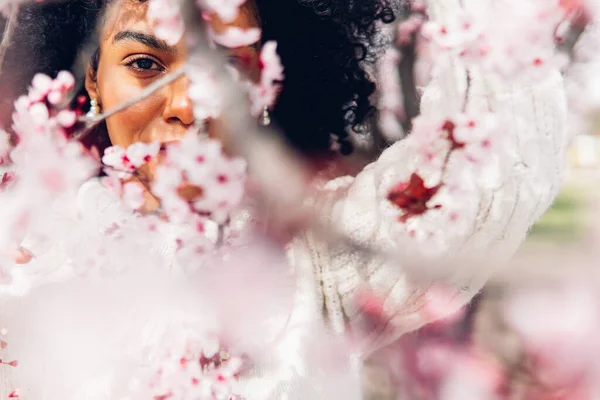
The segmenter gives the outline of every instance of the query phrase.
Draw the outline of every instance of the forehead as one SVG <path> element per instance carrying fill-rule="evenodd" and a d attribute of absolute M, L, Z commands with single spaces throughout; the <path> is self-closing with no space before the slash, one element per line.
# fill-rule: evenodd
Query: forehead
<path fill-rule="evenodd" d="M 134 30 L 146 33 L 152 33 L 153 29 L 152 25 L 147 19 L 146 14 L 148 7 L 148 1 L 132 0 L 114 0 L 107 10 L 101 34 L 101 39 L 103 42 L 108 40 L 115 36 L 118 32 L 125 30 Z M 234 21 L 225 22 L 217 14 L 211 14 L 209 22 L 210 26 L 215 32 L 220 33 L 230 27 L 236 27 L 244 29 L 259 27 L 260 23 L 254 0 L 248 0 L 240 7 L 238 15 Z"/>
<path fill-rule="evenodd" d="M 136 0 L 116 0 L 111 3 L 107 10 L 104 23 L 102 27 L 101 36 L 102 42 L 110 39 L 117 33 L 124 30 L 137 30 L 143 32 L 152 32 L 152 27 L 146 17 L 146 13 L 148 6 L 147 0 L 143 2 Z"/>

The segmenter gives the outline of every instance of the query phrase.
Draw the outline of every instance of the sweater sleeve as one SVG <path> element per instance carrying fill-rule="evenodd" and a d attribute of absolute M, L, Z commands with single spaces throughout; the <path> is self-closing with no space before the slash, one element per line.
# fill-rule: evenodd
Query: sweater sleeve
<path fill-rule="evenodd" d="M 416 156 L 420 138 L 412 136 L 391 146 L 375 161 L 354 178 L 346 177 L 329 182 L 324 191 L 323 218 L 353 240 L 354 245 L 333 243 L 310 233 L 295 244 L 295 257 L 305 252 L 310 255 L 319 304 L 329 325 L 338 332 L 350 331 L 365 339 L 365 353 L 394 341 L 405 332 L 419 328 L 440 315 L 431 312 L 431 304 L 439 294 L 438 288 L 443 288 L 446 313 L 456 310 L 470 301 L 502 262 L 515 253 L 532 225 L 552 203 L 560 188 L 568 138 L 566 131 L 567 110 L 562 78 L 557 69 L 541 80 L 507 85 L 494 89 L 485 74 L 475 69 L 466 70 L 451 61 L 438 67 L 423 94 L 420 114 L 425 118 L 460 113 L 466 98 L 469 111 L 490 109 L 502 118 L 504 161 L 494 177 L 479 176 L 466 197 L 461 198 L 464 224 L 459 228 L 451 222 L 448 208 L 444 207 L 413 218 L 404 226 L 399 223 L 393 206 L 386 198 L 391 186 L 407 180 L 413 171 L 418 171 L 427 183 L 435 172 L 422 167 Z M 372 295 L 380 306 L 380 317 L 374 322 L 370 310 L 360 300 L 366 292 Z M 396 255 L 391 258 L 365 253 L 361 246 Z M 461 176 L 458 164 L 450 162 L 445 175 Z M 455 0 L 438 0 L 431 3 L 439 11 Z M 441 267 L 428 270 L 435 263 Z"/>

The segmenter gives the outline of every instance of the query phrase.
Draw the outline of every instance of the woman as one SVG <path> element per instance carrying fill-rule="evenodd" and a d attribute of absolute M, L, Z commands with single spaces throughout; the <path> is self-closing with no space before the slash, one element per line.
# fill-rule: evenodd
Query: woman
<path fill-rule="evenodd" d="M 557 70 L 550 78 L 537 84 L 516 86 L 502 91 L 487 89 L 485 76 L 471 75 L 470 87 L 454 83 L 466 81 L 466 71 L 453 65 L 438 69 L 423 96 L 422 115 L 453 115 L 463 106 L 452 98 L 467 99 L 467 108 L 477 108 L 493 102 L 512 116 L 508 133 L 516 160 L 500 185 L 482 188 L 472 201 L 474 222 L 466 231 L 455 233 L 450 225 L 435 226 L 446 246 L 442 246 L 448 257 L 472 254 L 488 256 L 485 265 L 459 265 L 440 281 L 453 292 L 447 310 L 454 310 L 468 302 L 494 271 L 488 260 L 513 255 L 532 224 L 551 203 L 559 186 L 566 142 L 565 129 L 566 109 L 561 80 Z M 287 255 L 296 272 L 297 297 L 279 348 L 287 354 L 273 357 L 241 376 L 238 394 L 250 400 L 308 398 L 331 398 L 319 383 L 331 378 L 308 375 L 304 355 L 308 326 L 322 326 L 334 333 L 353 333 L 364 339 L 359 354 L 354 354 L 350 374 L 358 376 L 362 357 L 428 322 L 432 317 L 427 306 L 433 279 L 412 283 L 401 267 L 380 257 L 367 256 L 354 247 L 324 243 L 314 231 L 298 234 L 287 246 Z M 366 47 L 357 43 L 375 41 L 374 21 L 391 19 L 386 4 L 362 1 L 361 6 L 340 4 L 322 9 L 324 2 L 302 4 L 281 0 L 247 1 L 233 25 L 240 27 L 262 26 L 265 40 L 276 39 L 286 74 L 283 90 L 271 113 L 291 143 L 312 157 L 327 153 L 330 132 L 340 136 L 344 153 L 350 150 L 344 128 L 362 123 L 372 110 L 369 99 L 375 88 L 362 66 Z M 88 96 L 106 110 L 129 98 L 158 77 L 180 66 L 186 60 L 186 48 L 181 42 L 171 48 L 156 38 L 145 16 L 145 3 L 127 0 L 119 7 L 113 8 L 101 27 L 99 51 L 87 69 L 85 86 Z M 340 177 L 329 182 L 320 191 L 322 210 L 332 223 L 359 243 L 392 252 L 412 238 L 407 234 L 391 234 L 384 211 L 394 208 L 385 200 L 391 184 L 404 180 L 415 166 L 416 139 L 411 137 L 388 148 L 379 159 L 355 177 Z M 176 141 L 195 121 L 187 93 L 188 81 L 183 77 L 132 107 L 108 119 L 106 128 L 111 144 L 125 146 L 140 141 Z M 49 19 L 48 32 L 90 32 L 94 11 L 67 4 Z M 373 323 L 368 309 L 357 307 L 356 296 L 365 289 L 382 300 L 381 318 Z M 232 60 L 244 59 L 244 72 L 252 77 L 260 74 L 256 67 L 257 47 L 249 47 L 230 51 Z M 83 206 L 91 208 L 106 196 L 101 185 L 93 181 L 82 189 Z M 432 19 L 443 20 L 449 9 L 461 6 L 457 0 L 435 0 L 429 5 Z M 46 66 L 45 73 L 67 67 L 71 60 L 59 53 Z M 216 31 L 228 24 L 213 15 L 209 21 Z M 537 131 L 534 140 L 522 145 L 518 140 L 531 131 Z M 207 121 L 209 131 L 218 137 L 217 121 Z M 44 263 L 44 254 L 30 248 L 37 263 Z M 542 149 L 534 158 L 524 145 Z M 359 386 L 345 389 L 358 397 Z M 159 206 L 157 199 L 151 198 L 149 209 Z M 72 43 L 69 50 L 80 48 L 80 43 Z M 457 91 L 447 90 L 448 86 L 458 86 Z"/>

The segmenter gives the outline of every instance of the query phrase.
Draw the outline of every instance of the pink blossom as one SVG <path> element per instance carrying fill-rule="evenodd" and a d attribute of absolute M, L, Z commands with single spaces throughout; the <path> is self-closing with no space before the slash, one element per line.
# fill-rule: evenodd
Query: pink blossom
<path fill-rule="evenodd" d="M 417 153 L 419 157 L 418 162 L 421 171 L 425 171 L 430 175 L 439 176 L 446 161 L 446 158 L 451 148 L 451 143 L 447 139 L 447 132 L 442 128 L 445 120 L 436 118 L 427 118 L 419 116 L 413 120 L 413 128 L 411 137 L 415 144 Z"/>
<path fill-rule="evenodd" d="M 150 0 L 148 5 L 147 16 L 153 25 L 156 35 L 170 45 L 176 45 L 182 37 L 185 29 L 185 27 L 178 0 Z"/>
<path fill-rule="evenodd" d="M 154 161 L 160 150 L 160 144 L 156 142 L 149 143 L 137 142 L 130 145 L 126 150 L 119 146 L 112 146 L 106 149 L 101 161 L 106 165 L 114 168 L 118 171 L 127 172 L 131 172 L 143 165 L 149 162 Z"/>
<path fill-rule="evenodd" d="M 154 351 L 152 366 L 148 367 L 135 381 L 148 380 L 139 385 L 149 398 L 160 399 L 174 398 L 184 400 L 191 400 L 202 399 L 211 400 L 230 399 L 233 395 L 234 385 L 243 364 L 242 358 L 230 354 L 222 348 L 217 335 L 210 332 L 199 334 L 192 331 L 183 329 L 175 333 L 170 334 L 164 345 Z"/>
<path fill-rule="evenodd" d="M 474 16 L 470 13 L 460 9 L 451 13 L 451 18 L 448 18 L 443 24 L 438 22 L 432 21 L 425 23 L 423 27 L 422 34 L 435 43 L 441 50 L 461 52 L 473 45 L 476 41 L 482 37 L 482 28 Z"/>
<path fill-rule="evenodd" d="M 471 162 L 480 165 L 490 161 L 497 150 L 498 144 L 497 136 L 499 136 L 497 118 L 494 114 L 489 113 L 480 115 L 471 115 L 461 114 L 455 117 L 456 127 L 453 134 L 453 139 L 463 146 L 462 151 L 466 159 Z"/>
<path fill-rule="evenodd" d="M 128 158 L 126 154 L 126 150 L 120 146 L 116 145 L 117 146 L 112 146 L 106 149 L 102 158 L 102 162 L 106 165 L 114 168 L 120 171 L 132 171 L 136 168 L 132 164 Z"/>
<path fill-rule="evenodd" d="M 58 105 L 62 100 L 63 102 L 64 97 L 62 93 L 58 91 L 52 91 L 48 93 L 47 98 L 49 103 L 53 105 Z"/>
<path fill-rule="evenodd" d="M 169 165 L 174 166 L 185 172 L 191 182 L 199 182 L 203 180 L 214 164 L 222 158 L 222 147 L 219 141 L 201 139 L 197 134 L 190 132 L 183 137 L 179 142 L 172 143 L 167 147 L 166 160 Z"/>
<path fill-rule="evenodd" d="M 197 120 L 202 121 L 211 118 L 216 118 L 220 115 L 223 100 L 221 91 L 214 72 L 197 59 L 196 62 L 191 62 L 191 66 L 188 69 L 188 76 L 191 82 L 188 91 L 189 96 L 194 104 L 194 115 Z"/>
<path fill-rule="evenodd" d="M 261 78 L 258 85 L 251 84 L 249 88 L 251 104 L 251 111 L 252 115 L 257 116 L 267 107 L 268 108 L 274 104 L 281 89 L 281 82 L 284 78 L 284 70 L 280 58 L 277 53 L 277 43 L 273 41 L 268 41 L 263 46 L 260 57 L 261 69 Z"/>
<path fill-rule="evenodd" d="M 246 163 L 239 159 L 229 160 L 222 158 L 213 165 L 210 172 L 202 181 L 201 187 L 205 189 L 204 195 L 198 200 L 194 201 L 194 206 L 198 211 L 205 212 L 210 212 L 214 220 L 219 223 L 224 223 L 227 219 L 231 211 L 241 202 L 244 192 Z"/>
<path fill-rule="evenodd" d="M 216 13 L 224 22 L 229 23 L 235 20 L 238 14 L 239 8 L 247 0 L 198 0 L 198 4 L 201 8 L 207 12 L 212 13 Z"/>
<path fill-rule="evenodd" d="M 272 85 L 276 82 L 281 82 L 284 78 L 284 69 L 281 63 L 281 60 L 277 53 L 277 43 L 274 41 L 268 41 L 263 45 L 260 56 L 262 70 L 261 77 L 261 83 L 263 86 Z"/>
<path fill-rule="evenodd" d="M 138 168 L 144 164 L 155 160 L 160 150 L 160 143 L 156 141 L 150 143 L 136 142 L 129 146 L 126 151 L 126 155 L 132 165 L 136 168 Z"/>
<path fill-rule="evenodd" d="M 499 78 L 511 80 L 536 78 L 541 79 L 554 69 L 564 66 L 565 58 L 556 52 L 554 33 L 564 14 L 556 1 L 530 0 L 526 1 L 507 0 L 501 3 L 495 3 L 484 12 L 471 12 L 460 9 L 449 11 L 443 23 L 435 21 L 428 22 L 423 29 L 423 34 L 434 43 L 440 56 L 446 53 L 454 54 L 466 65 L 479 65 L 489 71 L 495 72 Z"/>
<path fill-rule="evenodd" d="M 56 130 L 65 133 L 74 126 L 73 119 L 74 114 L 69 110 L 58 110 L 54 106 L 65 100 L 68 93 L 74 87 L 74 79 L 70 73 L 62 71 L 55 80 L 43 74 L 37 74 L 34 78 L 27 96 L 20 96 L 15 103 L 15 109 L 13 115 L 13 127 L 15 131 L 21 138 L 25 135 L 52 132 Z"/>
<path fill-rule="evenodd" d="M 33 122 L 37 126 L 43 126 L 49 119 L 49 113 L 48 109 L 45 104 L 41 103 L 35 103 L 29 108 L 29 112 Z"/>
<path fill-rule="evenodd" d="M 229 159 L 221 153 L 221 146 L 218 141 L 198 137 L 194 132 L 188 132 L 184 138 L 179 142 L 168 145 L 164 165 L 159 165 L 153 187 L 153 192 L 170 205 L 176 205 L 179 209 L 181 200 L 177 200 L 177 190 L 184 184 L 191 185 L 200 189 L 201 197 L 193 200 L 193 206 L 197 211 L 208 214 L 220 223 L 225 222 L 230 212 L 239 205 L 244 192 L 246 163 L 239 159 Z"/>
<path fill-rule="evenodd" d="M 11 183 L 15 181 L 16 177 L 16 176 L 14 172 L 4 172 L 0 180 L 0 191 L 5 190 Z"/>
<path fill-rule="evenodd" d="M 76 113 L 74 111 L 68 110 L 62 110 L 56 115 L 56 119 L 58 123 L 62 126 L 66 128 L 70 128 L 71 127 L 76 123 L 77 117 Z"/>
<path fill-rule="evenodd" d="M 51 90 L 52 86 L 52 80 L 49 76 L 39 73 L 34 76 L 29 92 L 28 96 L 31 101 L 40 101 L 48 95 Z"/>
<path fill-rule="evenodd" d="M 139 209 L 143 205 L 145 200 L 144 195 L 144 188 L 139 183 L 135 182 L 129 182 L 123 185 L 123 199 L 127 205 L 134 209 Z"/>
<path fill-rule="evenodd" d="M 206 235 L 208 234 L 206 226 L 210 221 L 195 214 L 188 219 L 177 236 L 177 243 L 176 258 L 180 265 L 184 267 L 187 271 L 192 271 L 196 270 L 202 266 L 205 259 L 215 248 L 215 243 Z"/>
<path fill-rule="evenodd" d="M 54 82 L 57 85 L 53 85 L 54 90 L 61 89 L 59 90 L 69 91 L 73 89 L 75 85 L 75 79 L 72 73 L 68 71 L 60 71 L 57 76 Z"/>
<path fill-rule="evenodd" d="M 249 46 L 260 40 L 261 34 L 261 30 L 257 28 L 241 29 L 237 27 L 229 27 L 222 33 L 218 34 L 213 32 L 211 36 L 215 42 L 225 47 L 234 48 Z"/>

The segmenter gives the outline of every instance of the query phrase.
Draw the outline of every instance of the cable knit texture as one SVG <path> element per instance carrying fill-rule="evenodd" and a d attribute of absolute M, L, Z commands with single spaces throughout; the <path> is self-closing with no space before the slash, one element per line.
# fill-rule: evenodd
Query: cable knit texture
<path fill-rule="evenodd" d="M 549 206 L 558 192 L 564 167 L 566 143 L 566 104 L 561 75 L 557 72 L 545 81 L 495 89 L 478 70 L 470 70 L 471 81 L 468 94 L 468 110 L 490 109 L 506 118 L 506 135 L 510 165 L 503 173 L 499 182 L 479 185 L 476 196 L 469 198 L 472 222 L 470 230 L 457 232 L 450 224 L 440 224 L 435 227 L 441 237 L 444 260 L 459 260 L 465 255 L 480 261 L 457 266 L 449 261 L 452 273 L 413 280 L 401 262 L 390 262 L 381 257 L 367 256 L 349 245 L 331 244 L 313 232 L 307 232 L 294 239 L 288 246 L 288 254 L 297 276 L 297 289 L 294 307 L 283 338 L 266 361 L 241 378 L 241 394 L 249 400 L 279 399 L 360 398 L 360 360 L 372 351 L 393 341 L 405 332 L 416 329 L 428 322 L 429 315 L 423 312 L 431 284 L 440 281 L 455 291 L 450 308 L 457 308 L 467 303 L 493 273 L 496 265 L 514 254 L 532 225 Z M 391 227 L 394 218 L 389 217 L 390 206 L 385 199 L 391 184 L 406 179 L 415 167 L 415 137 L 409 137 L 387 149 L 378 160 L 365 168 L 358 176 L 337 178 L 323 187 L 321 207 L 325 219 L 347 234 L 356 242 L 389 252 L 402 251 L 409 238 Z M 324 327 L 338 333 L 349 330 L 362 340 L 361 353 L 349 355 L 348 370 L 338 376 L 315 370 L 305 362 L 305 347 L 313 331 Z M 439 68 L 423 93 L 422 112 L 424 116 L 451 115 L 460 112 L 467 87 L 467 72 L 450 62 Z M 97 181 L 82 188 L 80 207 L 101 225 L 107 214 L 118 211 Z M 355 297 L 359 289 L 368 288 L 382 299 L 384 320 L 372 324 L 356 305 Z M 460 6 L 458 0 L 435 0 L 429 2 L 432 18 L 443 19 L 446 11 Z M 44 255 L 37 253 L 37 261 L 41 266 L 65 261 L 57 251 L 51 250 Z M 10 368 L 0 368 L 0 384 L 3 392 L 17 386 L 12 380 Z M 350 378 L 333 393 L 329 392 L 332 380 Z M 15 301 L 3 304 L 3 314 L 15 306 Z M 38 400 L 44 397 L 30 395 L 25 391 L 22 399 Z M 59 227 L 56 240 L 65 231 Z M 170 253 L 166 243 L 161 252 Z"/>

